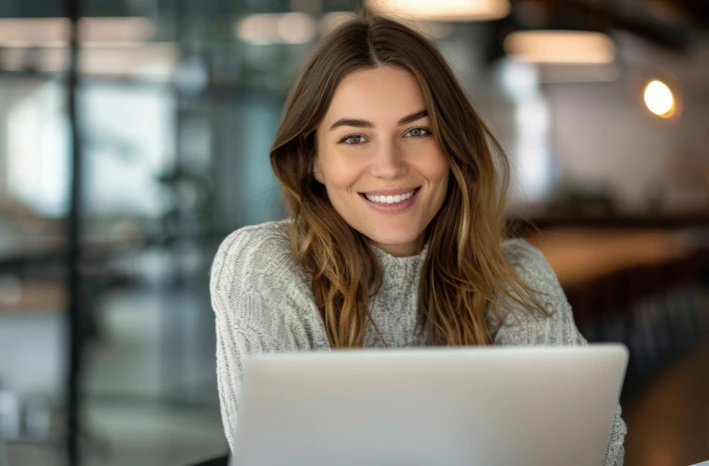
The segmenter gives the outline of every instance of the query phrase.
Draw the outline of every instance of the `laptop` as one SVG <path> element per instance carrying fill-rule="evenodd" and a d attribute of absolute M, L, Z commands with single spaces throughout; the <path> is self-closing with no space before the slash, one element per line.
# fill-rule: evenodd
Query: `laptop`
<path fill-rule="evenodd" d="M 231 461 L 232 466 L 351 466 L 373 465 L 442 466 L 553 465 L 600 466 L 603 462 L 628 359 L 627 348 L 619 343 L 576 347 L 519 347 L 429 348 L 262 354 L 246 359 L 236 437 L 237 451 Z"/>

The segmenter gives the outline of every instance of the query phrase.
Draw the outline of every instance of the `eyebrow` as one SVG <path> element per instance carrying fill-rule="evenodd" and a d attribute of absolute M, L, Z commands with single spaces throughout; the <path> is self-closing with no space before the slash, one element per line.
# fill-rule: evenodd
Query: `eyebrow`
<path fill-rule="evenodd" d="M 366 120 L 343 118 L 333 123 L 329 129 L 331 131 L 342 126 L 349 126 L 363 128 L 373 128 L 374 126 L 372 123 Z M 401 126 L 410 123 L 428 116 L 428 113 L 425 109 L 406 116 L 402 118 L 398 121 L 398 125 Z"/>

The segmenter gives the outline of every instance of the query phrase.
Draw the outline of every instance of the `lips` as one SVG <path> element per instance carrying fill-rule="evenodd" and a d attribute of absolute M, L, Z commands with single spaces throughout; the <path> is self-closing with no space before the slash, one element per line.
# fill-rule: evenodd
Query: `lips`
<path fill-rule="evenodd" d="M 374 202 L 382 204 L 390 204 L 400 202 L 408 199 L 415 195 L 416 191 L 420 189 L 420 186 L 412 186 L 408 187 L 386 189 L 374 190 L 358 193 L 371 202 Z"/>
<path fill-rule="evenodd" d="M 410 199 L 415 194 L 416 190 L 412 190 L 403 194 L 389 195 L 380 195 L 364 194 L 368 201 L 373 202 L 380 204 L 396 204 L 403 201 Z"/>
<path fill-rule="evenodd" d="M 416 200 L 420 187 L 411 189 L 409 188 L 404 189 L 379 191 L 363 193 L 359 193 L 368 206 L 378 212 L 388 214 L 398 214 L 409 210 Z"/>

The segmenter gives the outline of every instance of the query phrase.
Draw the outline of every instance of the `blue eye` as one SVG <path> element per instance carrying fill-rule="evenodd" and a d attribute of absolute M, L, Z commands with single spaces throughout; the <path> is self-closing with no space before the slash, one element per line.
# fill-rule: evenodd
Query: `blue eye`
<path fill-rule="evenodd" d="M 416 138 L 425 137 L 431 135 L 431 133 L 428 129 L 420 127 L 416 127 L 418 128 L 413 128 L 409 130 L 406 134 L 407 134 L 407 137 L 411 137 Z"/>
<path fill-rule="evenodd" d="M 357 145 L 365 142 L 365 137 L 361 135 L 348 135 L 341 139 L 340 142 L 341 143 L 349 145 Z"/>

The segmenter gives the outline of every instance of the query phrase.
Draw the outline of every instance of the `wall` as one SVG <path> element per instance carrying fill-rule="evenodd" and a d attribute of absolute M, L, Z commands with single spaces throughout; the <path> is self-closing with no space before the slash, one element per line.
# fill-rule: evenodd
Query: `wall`
<path fill-rule="evenodd" d="M 627 39 L 620 41 L 620 78 L 614 82 L 597 83 L 549 84 L 544 87 L 551 108 L 552 122 L 552 144 L 556 161 L 564 178 L 590 185 L 606 184 L 624 206 L 635 208 L 645 205 L 648 196 L 658 185 L 664 194 L 666 207 L 687 207 L 703 203 L 709 205 L 709 94 L 709 46 L 699 46 L 687 57 L 674 57 Z M 644 84 L 649 77 L 674 77 L 683 93 L 683 113 L 677 121 L 665 121 L 653 116 L 643 107 L 640 98 Z"/>

